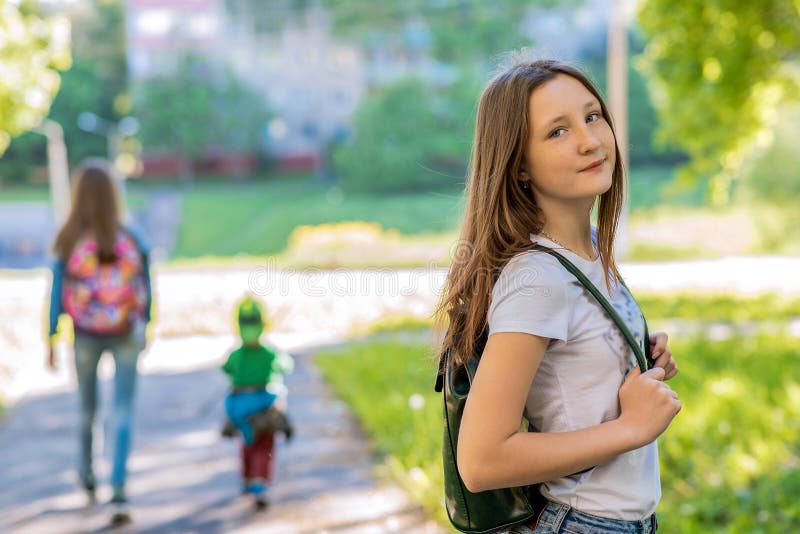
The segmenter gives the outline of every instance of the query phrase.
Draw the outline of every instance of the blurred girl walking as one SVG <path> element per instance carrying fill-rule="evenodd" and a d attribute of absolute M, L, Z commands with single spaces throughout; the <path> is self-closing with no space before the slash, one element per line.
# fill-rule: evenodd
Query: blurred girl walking
<path fill-rule="evenodd" d="M 56 334 L 60 315 L 64 312 L 71 317 L 74 327 L 74 355 L 80 401 L 79 445 L 80 451 L 78 466 L 81 484 L 93 502 L 97 483 L 93 466 L 93 433 L 97 401 L 97 369 L 102 354 L 107 351 L 112 354 L 115 366 L 112 424 L 113 462 L 110 482 L 113 492 L 111 503 L 113 523 L 130 521 L 125 490 L 128 457 L 130 450 L 138 358 L 146 343 L 145 328 L 150 319 L 151 294 L 148 249 L 138 234 L 122 223 L 119 198 L 112 166 L 103 159 L 91 159 L 84 162 L 74 174 L 71 210 L 54 243 L 55 260 L 53 270 L 49 323 L 49 368 L 56 369 L 53 338 Z"/>

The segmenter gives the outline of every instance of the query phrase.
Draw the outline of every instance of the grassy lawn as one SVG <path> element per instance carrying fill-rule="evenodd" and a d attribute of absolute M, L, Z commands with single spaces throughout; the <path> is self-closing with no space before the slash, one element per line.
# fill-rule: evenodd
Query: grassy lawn
<path fill-rule="evenodd" d="M 47 185 L 8 185 L 0 187 L 0 201 L 7 202 L 48 202 L 50 199 L 50 192 Z"/>
<path fill-rule="evenodd" d="M 800 376 L 800 341 L 795 338 L 778 337 L 736 338 L 716 343 L 702 337 L 671 342 L 672 351 L 681 355 L 681 372 L 670 384 L 680 395 L 685 407 L 659 441 L 663 495 L 659 510 L 661 529 L 666 533 L 746 532 L 781 533 L 792 532 L 800 520 L 800 389 L 796 376 Z M 320 354 L 316 360 L 337 393 L 352 407 L 372 439 L 386 469 L 422 503 L 430 513 L 446 524 L 442 500 L 441 431 L 441 397 L 432 390 L 435 371 L 430 346 L 396 341 L 353 344 L 341 352 Z"/>
<path fill-rule="evenodd" d="M 695 293 L 675 293 L 665 294 L 647 293 L 635 294 L 636 298 L 647 320 L 675 318 L 719 322 L 778 321 L 800 317 L 800 297 L 789 298 L 773 293 L 768 293 L 750 296 L 744 296 L 726 293 Z"/>
<path fill-rule="evenodd" d="M 432 192 L 385 195 L 345 194 L 328 189 L 307 176 L 296 176 L 235 184 L 219 181 L 213 182 L 207 181 L 181 190 L 183 218 L 179 233 L 177 250 L 172 255 L 176 258 L 188 258 L 210 255 L 219 256 L 275 254 L 286 249 L 290 234 L 298 226 L 347 221 L 362 221 L 379 223 L 384 229 L 394 229 L 405 235 L 444 232 L 455 228 L 459 219 L 459 192 Z M 149 184 L 137 184 L 137 188 L 131 187 L 131 196 L 147 193 Z"/>

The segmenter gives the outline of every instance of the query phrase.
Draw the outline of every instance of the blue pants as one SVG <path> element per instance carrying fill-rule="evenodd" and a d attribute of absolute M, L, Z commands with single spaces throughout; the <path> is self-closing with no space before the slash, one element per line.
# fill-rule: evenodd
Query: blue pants
<path fill-rule="evenodd" d="M 127 335 L 109 337 L 95 336 L 76 332 L 74 348 L 76 370 L 80 400 L 80 448 L 79 471 L 82 482 L 87 485 L 94 484 L 94 474 L 92 465 L 93 449 L 93 430 L 97 404 L 97 368 L 102 353 L 107 350 L 112 353 L 115 363 L 114 389 L 112 423 L 112 436 L 114 447 L 111 480 L 111 484 L 115 491 L 123 492 L 126 479 L 126 467 L 131 445 L 131 433 L 138 358 L 145 345 L 144 324 Z"/>
<path fill-rule="evenodd" d="M 507 534 L 645 534 L 655 534 L 657 527 L 657 522 L 654 514 L 640 521 L 631 521 L 611 519 L 588 514 L 577 510 L 569 506 L 548 500 L 546 505 L 535 524 L 515 526 L 503 532 Z"/>
<path fill-rule="evenodd" d="M 253 443 L 254 438 L 254 434 L 252 426 L 246 419 L 255 414 L 268 409 L 273 404 L 278 396 L 265 390 L 260 391 L 233 393 L 227 395 L 225 399 L 225 408 L 228 417 L 241 433 L 245 443 L 249 445 Z"/>

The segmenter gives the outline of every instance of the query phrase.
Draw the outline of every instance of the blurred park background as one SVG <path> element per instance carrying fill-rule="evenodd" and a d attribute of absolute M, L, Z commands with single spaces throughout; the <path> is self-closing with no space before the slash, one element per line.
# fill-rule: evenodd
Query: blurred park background
<path fill-rule="evenodd" d="M 49 377 L 44 372 L 44 332 L 51 243 L 67 202 L 68 171 L 87 156 L 107 156 L 119 170 L 130 217 L 154 245 L 156 315 L 145 372 L 184 371 L 214 364 L 213 354 L 193 359 L 172 344 L 191 339 L 233 342 L 232 303 L 256 282 L 271 313 L 274 343 L 298 351 L 338 342 L 310 360 L 360 420 L 381 476 L 399 485 L 431 516 L 446 526 L 442 503 L 440 399 L 434 394 L 430 316 L 457 234 L 477 96 L 505 52 L 524 47 L 579 64 L 612 99 L 612 112 L 626 124 L 629 193 L 621 271 L 639 298 L 653 330 L 667 330 L 682 373 L 674 382 L 686 407 L 660 442 L 664 498 L 659 519 L 664 532 L 790 532 L 800 528 L 800 155 L 800 5 L 797 0 L 500 0 L 413 0 L 378 2 L 359 0 L 0 0 L 0 395 L 8 418 L 31 397 L 69 386 L 69 376 Z M 322 294 L 304 292 L 303 276 L 313 276 Z"/>

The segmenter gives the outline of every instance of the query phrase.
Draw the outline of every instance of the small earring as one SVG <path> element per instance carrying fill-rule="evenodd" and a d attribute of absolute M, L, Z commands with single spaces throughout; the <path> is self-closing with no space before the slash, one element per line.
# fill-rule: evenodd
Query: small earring
<path fill-rule="evenodd" d="M 529 184 L 527 180 L 518 180 L 519 184 L 523 190 L 529 190 L 530 188 Z"/>

